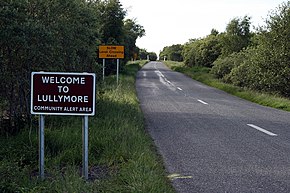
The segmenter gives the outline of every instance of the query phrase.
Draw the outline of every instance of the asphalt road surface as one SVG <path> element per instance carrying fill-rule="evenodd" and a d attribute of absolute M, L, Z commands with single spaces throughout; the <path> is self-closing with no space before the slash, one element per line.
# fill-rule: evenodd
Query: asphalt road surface
<path fill-rule="evenodd" d="M 230 192 L 234 193 L 241 192 L 245 193 L 264 192 L 270 193 L 281 192 L 290 192 L 290 113 L 258 105 L 230 95 L 222 91 L 204 85 L 182 74 L 170 70 L 160 62 L 150 62 L 138 72 L 136 86 L 138 95 L 145 118 L 146 126 L 163 159 L 171 181 L 177 192 L 208 192 L 219 193 Z"/>

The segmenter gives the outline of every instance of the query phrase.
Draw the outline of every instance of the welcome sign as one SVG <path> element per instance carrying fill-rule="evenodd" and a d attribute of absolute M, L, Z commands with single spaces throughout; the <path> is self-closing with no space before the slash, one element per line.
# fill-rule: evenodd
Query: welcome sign
<path fill-rule="evenodd" d="M 72 73 L 50 72 L 31 72 L 31 114 L 63 115 L 88 115 L 93 116 L 95 113 L 95 74 L 91 73 Z"/>

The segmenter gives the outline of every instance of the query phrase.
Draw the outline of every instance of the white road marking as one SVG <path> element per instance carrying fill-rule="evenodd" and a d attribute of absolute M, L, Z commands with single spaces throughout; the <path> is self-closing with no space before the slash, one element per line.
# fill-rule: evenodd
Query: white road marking
<path fill-rule="evenodd" d="M 158 75 L 160 80 L 163 84 L 167 84 L 166 83 L 170 85 L 170 86 L 174 88 L 175 91 L 177 89 L 181 91 L 183 90 L 179 87 L 176 87 L 173 83 L 166 78 L 160 70 L 157 69 L 154 71 L 157 75 L 157 77 Z"/>
<path fill-rule="evenodd" d="M 246 124 L 249 126 L 264 133 L 271 136 L 277 136 L 277 134 L 271 132 L 264 129 L 253 124 Z"/>
<path fill-rule="evenodd" d="M 146 71 L 143 71 L 143 76 L 146 77 L 147 75 Z"/>
<path fill-rule="evenodd" d="M 184 176 L 180 174 L 174 173 L 175 174 L 171 174 L 167 176 L 170 180 L 181 179 L 191 179 L 194 177 L 192 176 Z"/>
<path fill-rule="evenodd" d="M 162 78 L 166 77 L 162 74 L 163 73 L 158 70 L 156 70 L 155 73 L 159 76 L 164 77 Z"/>
<path fill-rule="evenodd" d="M 209 104 L 201 100 L 199 100 L 197 101 L 203 104 L 207 105 Z"/>
<path fill-rule="evenodd" d="M 161 71 L 157 70 L 157 72 L 160 76 L 164 77 L 164 76 Z"/>

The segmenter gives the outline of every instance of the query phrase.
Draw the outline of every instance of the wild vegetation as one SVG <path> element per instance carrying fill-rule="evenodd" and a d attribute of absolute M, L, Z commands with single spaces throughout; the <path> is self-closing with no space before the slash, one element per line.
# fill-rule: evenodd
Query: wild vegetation
<path fill-rule="evenodd" d="M 182 51 L 183 49 L 183 45 L 179 44 L 174 45 L 165 47 L 164 47 L 162 51 L 160 52 L 159 57 L 160 60 L 164 60 L 179 61 L 183 61 Z"/>
<path fill-rule="evenodd" d="M 128 60 L 137 59 L 139 55 L 139 49 L 135 44 L 137 38 L 146 34 L 144 28 L 133 19 L 125 19 L 126 12 L 118 0 L 89 1 L 85 0 L 41 0 L 43 1 L 33 0 L 26 1 L 20 0 L 2 0 L 0 4 L 0 106 L 0 134 L 5 135 L 16 134 L 27 125 L 33 122 L 30 112 L 30 75 L 32 71 L 81 72 L 93 72 L 97 73 L 97 78 L 101 71 L 101 65 L 102 61 L 98 58 L 98 46 L 102 44 L 109 45 L 125 45 L 125 59 L 121 61 L 121 69 Z M 115 61 L 109 59 L 106 63 L 106 74 L 115 73 Z"/>
<path fill-rule="evenodd" d="M 89 181 L 85 181 L 81 176 L 82 154 L 82 140 L 81 117 L 61 116 L 46 116 L 45 133 L 45 173 L 46 179 L 42 181 L 38 175 L 38 135 L 36 130 L 22 130 L 18 135 L 7 138 L 4 136 L 0 136 L 0 192 L 4 193 L 17 192 L 27 192 L 31 193 L 46 192 L 158 192 L 174 192 L 166 176 L 161 160 L 156 154 L 152 141 L 144 128 L 143 115 L 140 109 L 135 90 L 135 80 L 136 74 L 145 61 L 131 63 L 125 66 L 123 72 L 120 76 L 119 86 L 116 85 L 116 81 L 114 76 L 106 77 L 105 83 L 98 85 L 98 90 L 96 110 L 96 115 L 89 118 Z"/>
<path fill-rule="evenodd" d="M 242 18 L 234 18 L 228 24 L 225 32 L 220 33 L 216 30 L 212 30 L 210 35 L 200 39 L 193 39 L 177 48 L 176 45 L 165 47 L 160 54 L 160 58 L 167 54 L 168 59 L 180 62 L 179 58 L 171 57 L 175 54 L 178 55 L 182 53 L 183 60 L 186 66 L 191 67 L 199 66 L 211 68 L 210 73 L 224 82 L 248 89 L 265 92 L 286 97 L 290 97 L 290 43 L 290 2 L 287 1 L 271 12 L 266 20 L 265 26 L 260 27 L 254 32 L 250 31 L 251 23 L 251 19 L 248 15 Z M 173 54 L 171 50 L 175 50 Z"/>
<path fill-rule="evenodd" d="M 133 19 L 125 19 L 126 12 L 118 0 L 89 1 L 85 0 L 31 0 L 27 1 L 19 0 L 2 0 L 0 4 L 0 130 L 0 192 L 113 192 L 172 192 L 161 162 L 155 151 L 150 138 L 144 129 L 143 116 L 140 110 L 135 91 L 135 77 L 138 70 L 145 62 L 126 65 L 127 61 L 139 58 L 139 49 L 135 44 L 137 38 L 145 35 L 145 30 Z M 98 58 L 98 48 L 100 44 L 109 45 L 125 45 L 125 59 L 121 61 L 121 71 L 119 85 L 116 85 L 115 76 L 107 76 L 104 82 L 97 80 L 97 94 L 96 115 L 89 118 L 89 181 L 85 181 L 81 176 L 82 154 L 82 140 L 81 117 L 61 116 L 45 116 L 45 180 L 40 180 L 38 172 L 38 116 L 30 116 L 30 77 L 32 71 L 81 72 L 93 72 L 97 74 L 97 79 L 101 77 L 101 62 Z M 114 61 L 107 60 L 106 73 L 108 75 L 114 72 L 115 66 Z"/>
<path fill-rule="evenodd" d="M 145 60 L 156 61 L 157 59 L 157 54 L 153 52 L 149 52 L 145 49 L 140 49 L 139 52 L 139 56 L 141 60 Z"/>

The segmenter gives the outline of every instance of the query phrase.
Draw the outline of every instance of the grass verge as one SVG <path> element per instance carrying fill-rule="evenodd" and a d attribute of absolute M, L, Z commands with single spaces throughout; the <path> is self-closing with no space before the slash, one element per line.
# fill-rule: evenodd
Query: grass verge
<path fill-rule="evenodd" d="M 210 73 L 210 68 L 202 67 L 188 67 L 183 64 L 185 63 L 180 62 L 166 61 L 165 64 L 170 68 L 173 70 L 180 72 L 196 80 L 204 83 L 208 85 L 219 89 L 231 94 L 239 97 L 259 104 L 262 105 L 271 107 L 287 111 L 290 111 L 290 100 L 282 97 L 260 92 L 254 91 L 239 87 L 229 84 L 224 83 L 217 79 L 211 74 Z"/>
<path fill-rule="evenodd" d="M 153 145 L 151 139 L 144 129 L 143 117 L 135 91 L 135 76 L 139 68 L 144 62 L 135 62 L 127 65 L 124 71 L 120 76 L 119 86 L 116 85 L 115 77 L 108 77 L 105 83 L 98 85 L 98 93 L 96 109 L 96 115 L 89 118 L 89 181 L 87 182 L 80 177 L 82 161 L 82 140 L 81 117 L 61 116 L 46 116 L 45 131 L 45 171 L 46 179 L 43 181 L 38 178 L 38 150 L 37 125 L 30 130 L 26 130 L 16 136 L 10 137 L 1 137 L 0 142 L 0 192 L 85 192 L 174 192 L 174 191 L 167 178 L 162 162 L 156 153 Z"/>

